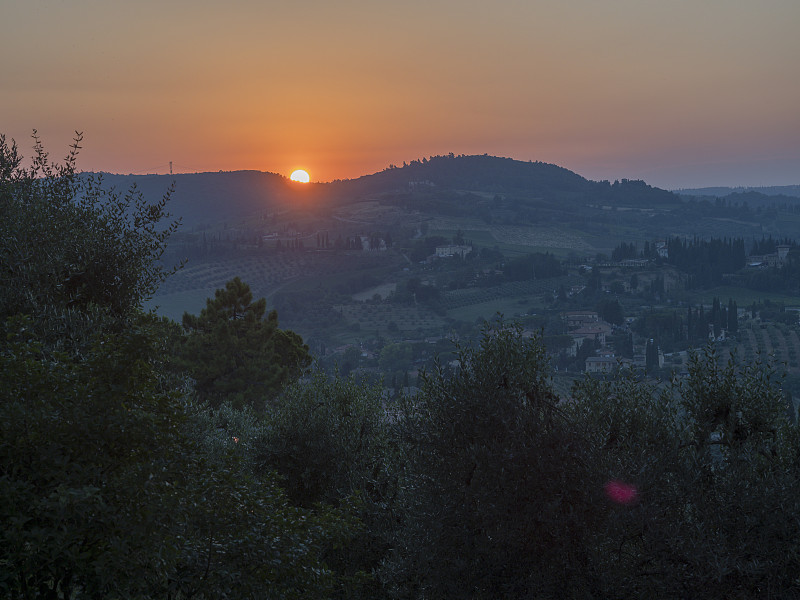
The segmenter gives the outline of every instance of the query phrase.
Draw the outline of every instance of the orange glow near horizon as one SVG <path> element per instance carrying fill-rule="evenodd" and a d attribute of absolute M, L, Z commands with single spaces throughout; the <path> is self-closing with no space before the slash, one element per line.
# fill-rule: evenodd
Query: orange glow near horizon
<path fill-rule="evenodd" d="M 16 140 L 24 156 L 31 156 L 30 132 L 36 128 L 54 161 L 65 155 L 74 129 L 85 133 L 78 169 L 121 173 L 168 172 L 171 160 L 181 172 L 253 169 L 288 174 L 299 164 L 314 164 L 314 181 L 357 178 L 408 161 L 439 154 L 485 154 L 555 163 L 593 179 L 640 178 L 659 186 L 800 184 L 800 79 L 794 76 L 800 41 L 794 29 L 800 18 L 800 2 L 731 3 L 727 0 L 668 3 L 632 3 L 626 0 L 518 3 L 465 0 L 457 5 L 410 0 L 400 5 L 349 0 L 343 3 L 283 5 L 237 0 L 222 5 L 181 0 L 165 4 L 151 0 L 125 4 L 75 0 L 69 3 L 9 3 L 0 22 L 0 63 L 4 77 L 0 98 L 3 114 L 0 132 Z"/>

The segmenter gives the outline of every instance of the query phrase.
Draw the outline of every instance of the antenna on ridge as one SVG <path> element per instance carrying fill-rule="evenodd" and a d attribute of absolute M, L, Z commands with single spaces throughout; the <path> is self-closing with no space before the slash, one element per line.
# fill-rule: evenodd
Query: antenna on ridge
<path fill-rule="evenodd" d="M 172 161 L 169 161 L 170 173 L 170 175 L 173 175 L 173 169 L 172 165 L 173 165 Z"/>

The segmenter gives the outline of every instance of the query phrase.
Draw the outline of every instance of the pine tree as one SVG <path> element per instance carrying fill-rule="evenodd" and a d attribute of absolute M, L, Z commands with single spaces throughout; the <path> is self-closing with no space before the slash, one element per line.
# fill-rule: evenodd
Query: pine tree
<path fill-rule="evenodd" d="M 278 318 L 275 309 L 266 314 L 266 300 L 262 298 L 255 302 L 249 286 L 237 277 L 227 283 L 224 289 L 218 289 L 198 317 L 185 312 L 182 325 L 188 334 L 180 350 L 181 358 L 186 364 L 196 382 L 195 387 L 201 397 L 215 405 L 229 399 L 238 406 L 248 404 L 259 407 L 276 395 L 285 384 L 297 378 L 311 362 L 308 347 L 295 332 L 278 329 Z"/>

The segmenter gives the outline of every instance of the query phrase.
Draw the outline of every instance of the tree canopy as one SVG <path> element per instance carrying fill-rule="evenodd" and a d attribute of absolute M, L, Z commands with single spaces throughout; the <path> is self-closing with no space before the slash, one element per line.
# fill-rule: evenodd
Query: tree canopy
<path fill-rule="evenodd" d="M 297 378 L 311 363 L 308 347 L 296 333 L 278 328 L 278 314 L 274 309 L 266 315 L 266 300 L 262 298 L 255 302 L 249 286 L 236 277 L 216 292 L 198 317 L 185 312 L 183 319 L 183 327 L 187 334 L 180 351 L 201 397 L 216 405 L 227 399 L 238 406 L 248 404 L 263 407 L 264 402 L 275 396 L 285 384 Z"/>
<path fill-rule="evenodd" d="M 42 326 L 41 331 L 51 330 L 55 319 L 63 319 L 72 311 L 100 311 L 119 317 L 139 308 L 144 300 L 148 299 L 171 270 L 158 263 L 170 236 L 178 227 L 178 221 L 163 223 L 170 216 L 166 210 L 171 191 L 155 202 L 149 202 L 133 187 L 125 193 L 104 189 L 101 178 L 76 174 L 75 167 L 82 137 L 78 133 L 64 164 L 52 164 L 38 137 L 34 133 L 35 153 L 28 169 L 21 167 L 22 159 L 14 143 L 8 144 L 4 136 L 0 135 L 0 202 L 3 218 L 0 222 L 0 232 L 3 269 L 0 290 L 0 314 L 3 318 L 20 313 L 31 314 Z"/>

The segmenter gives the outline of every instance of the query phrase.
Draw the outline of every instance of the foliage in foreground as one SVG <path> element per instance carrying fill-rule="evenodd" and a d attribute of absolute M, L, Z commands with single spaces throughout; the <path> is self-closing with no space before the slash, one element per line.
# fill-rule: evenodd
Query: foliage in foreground
<path fill-rule="evenodd" d="M 360 527 L 353 531 L 347 544 L 325 555 L 326 563 L 341 576 L 342 587 L 337 598 L 373 598 L 381 594 L 376 575 L 392 544 L 397 526 L 397 468 L 401 457 L 390 431 L 380 387 L 340 378 L 329 379 L 323 371 L 315 371 L 308 380 L 296 383 L 288 388 L 269 406 L 262 434 L 256 442 L 256 462 L 262 470 L 276 470 L 292 504 L 301 507 L 312 507 L 321 504 L 335 507 L 358 519 Z"/>
<path fill-rule="evenodd" d="M 423 378 L 421 395 L 409 405 L 399 427 L 410 461 L 403 491 L 406 521 L 389 576 L 392 587 L 401 597 L 559 597 L 561 591 L 583 584 L 590 566 L 586 552 L 594 503 L 598 498 L 583 466 L 584 451 L 574 423 L 570 421 L 551 390 L 547 376 L 545 350 L 537 340 L 522 338 L 520 329 L 501 326 L 485 330 L 479 347 L 458 349 L 459 371 L 450 378 L 441 368 Z"/>
<path fill-rule="evenodd" d="M 295 597 L 326 597 L 333 585 L 333 574 L 318 560 L 323 549 L 346 532 L 346 521 L 331 511 L 308 511 L 291 506 L 273 474 L 256 475 L 232 436 L 223 445 L 208 442 L 215 432 L 172 391 L 162 389 L 153 362 L 149 327 L 133 327 L 122 336 L 100 337 L 84 358 L 46 357 L 24 320 L 8 334 L 0 359 L 0 474 L 0 521 L 0 589 L 5 597 L 149 597 L 156 598 Z"/>
<path fill-rule="evenodd" d="M 768 364 L 738 365 L 734 360 L 721 366 L 712 348 L 692 357 L 689 377 L 664 390 L 657 390 L 629 374 L 605 381 L 585 380 L 575 391 L 574 414 L 584 425 L 593 471 L 637 484 L 638 502 L 609 512 L 594 536 L 598 572 L 603 574 L 605 588 L 619 597 L 785 597 L 798 591 L 800 558 L 800 441 L 797 429 L 787 421 L 784 400 Z"/>
<path fill-rule="evenodd" d="M 34 132 L 35 150 L 30 168 L 21 167 L 22 158 L 14 144 L 8 144 L 4 136 L 0 135 L 0 256 L 3 268 L 0 272 L 0 320 L 19 314 L 28 314 L 45 342 L 72 351 L 87 342 L 101 317 L 106 320 L 122 318 L 140 307 L 170 272 L 158 263 L 170 236 L 177 228 L 179 222 L 163 223 L 169 217 L 166 207 L 171 191 L 155 202 L 148 202 L 134 186 L 125 193 L 104 189 L 101 179 L 78 175 L 75 169 L 81 137 L 78 133 L 64 164 L 53 164 Z"/>
<path fill-rule="evenodd" d="M 628 370 L 606 379 L 587 378 L 575 387 L 571 400 L 559 400 L 550 390 L 541 342 L 523 338 L 519 329 L 503 325 L 485 330 L 480 347 L 459 349 L 459 371 L 448 377 L 441 368 L 425 378 L 421 395 L 410 404 L 398 428 L 410 460 L 402 488 L 405 522 L 394 553 L 383 574 L 389 590 L 399 597 L 631 598 L 786 597 L 800 590 L 800 442 L 797 429 L 787 421 L 783 396 L 769 365 L 720 364 L 711 347 L 692 358 L 689 377 L 660 390 Z M 611 492 L 614 487 L 630 491 L 624 498 Z"/>
<path fill-rule="evenodd" d="M 176 329 L 141 312 L 140 305 L 164 274 L 152 261 L 159 256 L 171 228 L 156 228 L 164 213 L 164 201 L 151 205 L 135 199 L 133 207 L 113 194 L 101 198 L 78 181 L 73 165 L 79 139 L 65 165 L 51 170 L 39 143 L 32 170 L 22 170 L 16 148 L 0 138 L 0 201 L 3 209 L 1 269 L 2 273 L 0 359 L 0 596 L 12 598 L 324 598 L 337 588 L 335 573 L 323 563 L 323 554 L 348 537 L 352 520 L 336 509 L 321 506 L 310 509 L 292 506 L 273 471 L 256 472 L 248 447 L 235 439 L 241 432 L 219 439 L 218 415 L 192 403 L 184 390 L 183 379 L 163 353 Z"/>

